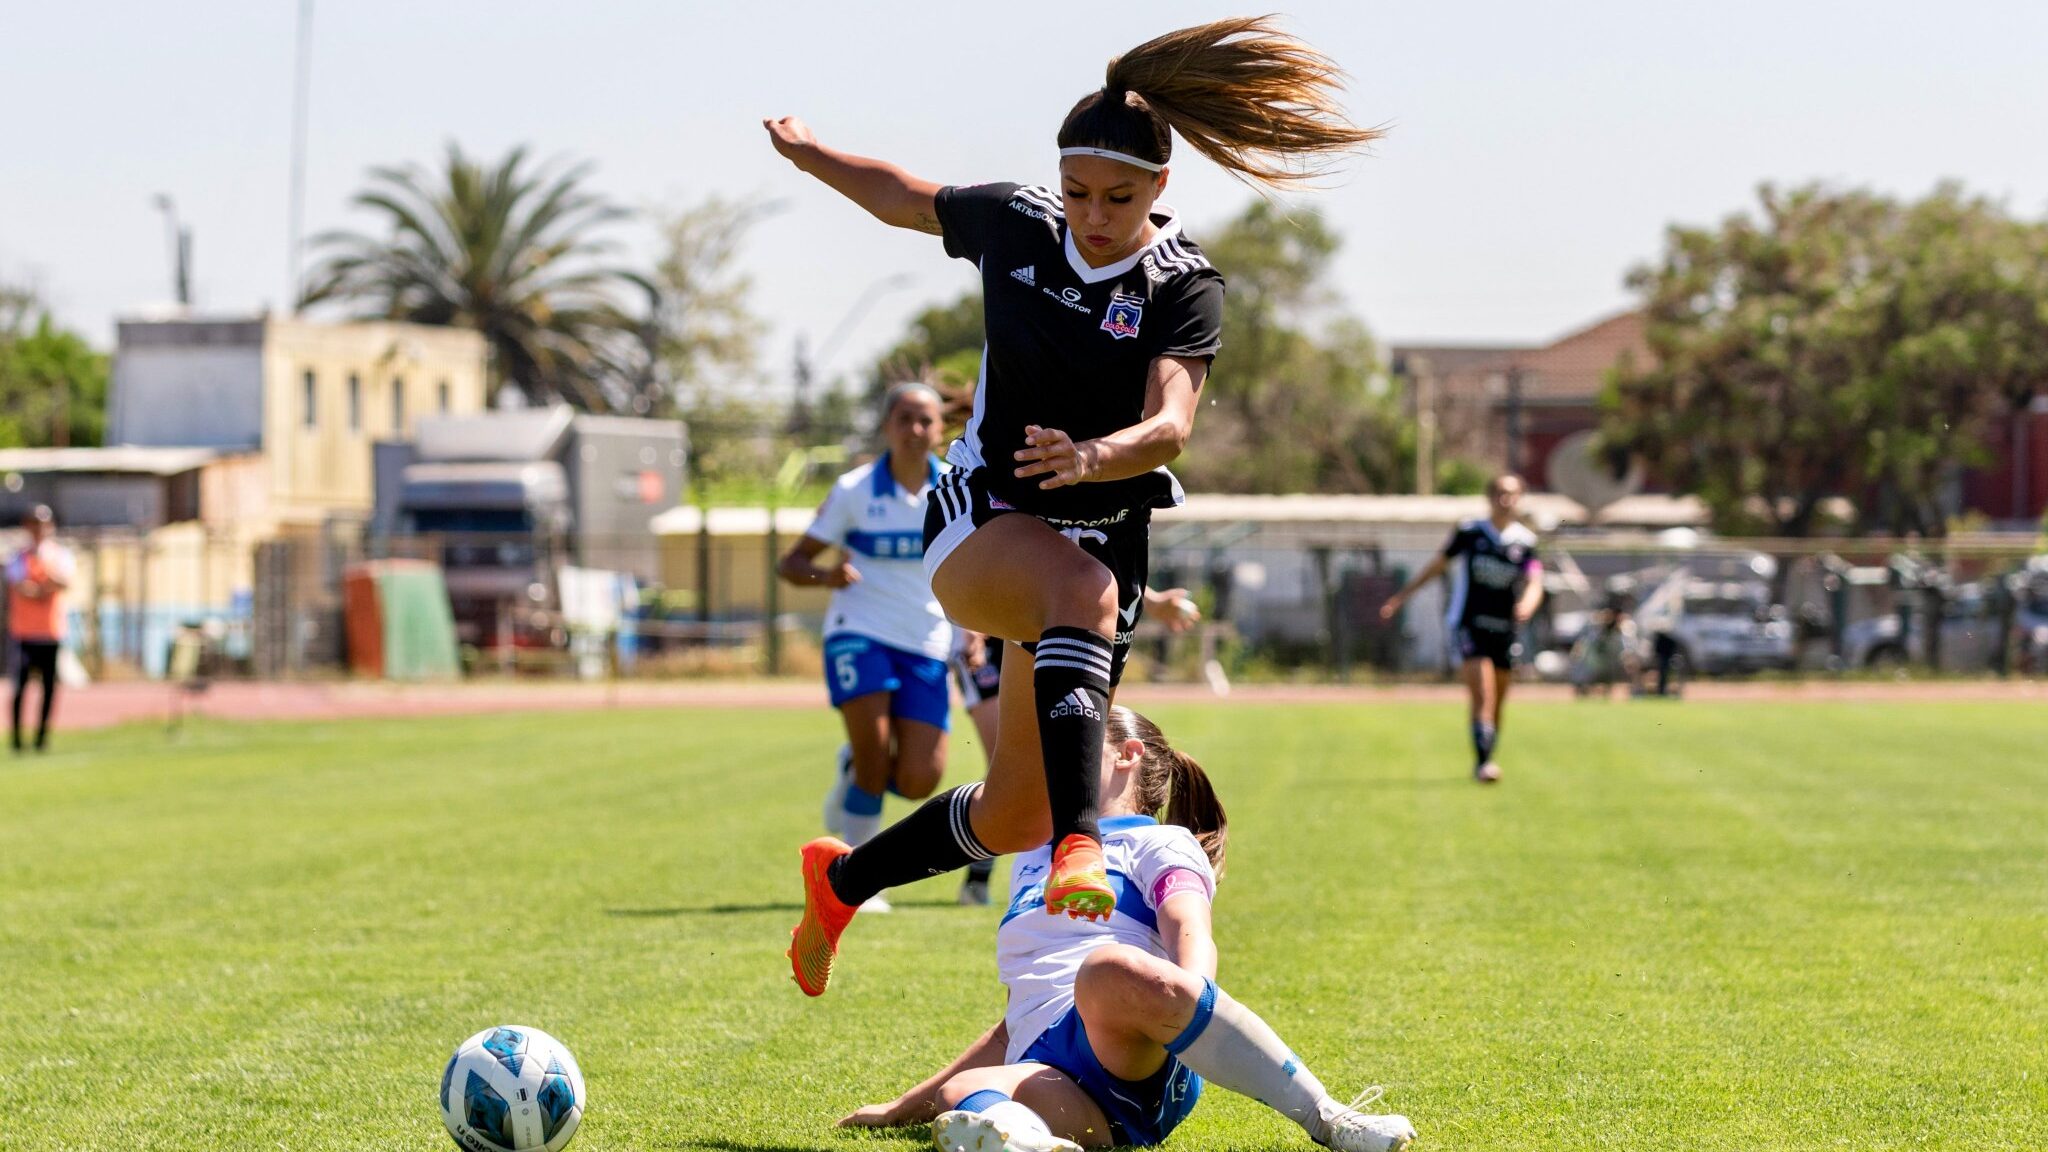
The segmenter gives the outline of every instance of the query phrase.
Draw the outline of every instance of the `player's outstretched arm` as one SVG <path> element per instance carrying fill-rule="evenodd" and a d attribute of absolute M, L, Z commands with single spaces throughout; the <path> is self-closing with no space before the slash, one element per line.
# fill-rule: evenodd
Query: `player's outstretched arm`
<path fill-rule="evenodd" d="M 1381 620 L 1391 620 L 1403 603 L 1419 589 L 1442 575 L 1447 566 L 1447 558 L 1441 551 L 1411 579 L 1408 584 L 1383 603 L 1379 613 Z"/>
<path fill-rule="evenodd" d="M 1000 1020 L 949 1064 L 890 1103 L 865 1106 L 838 1120 L 839 1127 L 898 1127 L 930 1122 L 941 1112 L 939 1090 L 958 1073 L 974 1068 L 999 1066 L 1003 1063 L 1008 1043 L 1007 1022 Z"/>
<path fill-rule="evenodd" d="M 762 121 L 776 150 L 799 169 L 814 176 L 885 223 L 938 236 L 942 231 L 934 206 L 939 185 L 914 176 L 885 161 L 853 155 L 822 146 L 802 119 L 791 116 Z"/>

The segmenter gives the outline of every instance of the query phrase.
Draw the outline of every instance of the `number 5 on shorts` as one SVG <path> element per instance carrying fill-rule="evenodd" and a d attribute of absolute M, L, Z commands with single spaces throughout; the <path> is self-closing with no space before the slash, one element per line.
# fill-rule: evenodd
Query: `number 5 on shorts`
<path fill-rule="evenodd" d="M 833 660 L 834 674 L 842 692 L 851 692 L 858 683 L 859 674 L 854 662 L 855 654 L 850 652 L 841 652 Z"/>

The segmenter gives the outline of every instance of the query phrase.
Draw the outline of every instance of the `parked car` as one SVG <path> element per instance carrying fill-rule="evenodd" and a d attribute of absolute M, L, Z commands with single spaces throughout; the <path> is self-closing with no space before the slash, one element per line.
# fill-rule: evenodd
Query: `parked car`
<path fill-rule="evenodd" d="M 2001 622 L 1998 605 L 1981 584 L 1957 585 L 1942 602 L 1940 632 L 1940 668 L 1946 671 L 1982 671 L 1992 666 L 1999 647 Z M 1901 613 L 1895 612 L 1852 622 L 1843 631 L 1843 659 L 1847 667 L 1873 669 L 1895 668 L 1926 661 L 1927 615 L 1916 601 L 1903 624 Z"/>
<path fill-rule="evenodd" d="M 1681 569 L 1651 591 L 1637 611 L 1640 655 L 1646 666 L 1654 660 L 1654 636 L 1663 631 L 1675 640 L 1677 658 L 1694 673 L 1710 675 L 1793 669 L 1797 657 L 1796 628 L 1784 607 L 1773 604 L 1770 586 L 1765 580 L 1703 580 Z"/>

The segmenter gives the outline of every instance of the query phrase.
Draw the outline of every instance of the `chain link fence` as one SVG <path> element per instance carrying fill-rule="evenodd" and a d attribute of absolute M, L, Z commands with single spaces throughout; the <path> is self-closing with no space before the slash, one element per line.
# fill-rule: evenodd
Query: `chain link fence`
<path fill-rule="evenodd" d="M 196 648 L 204 674 L 275 679 L 340 676 L 350 667 L 345 577 L 357 564 L 390 559 L 425 561 L 442 574 L 462 669 L 472 675 L 624 677 L 816 675 L 827 591 L 780 584 L 775 563 L 807 524 L 809 513 L 731 510 L 659 538 L 651 571 L 628 575 L 579 567 L 567 539 L 520 533 L 373 536 L 362 522 L 341 519 L 252 543 L 232 531 L 180 524 L 144 535 L 116 530 L 64 533 L 80 572 L 68 596 L 71 647 L 95 677 L 165 676 L 180 637 Z M 1681 529 L 1662 532 L 1568 531 L 1541 539 L 1546 600 L 1520 636 L 1519 676 L 1580 684 L 1644 686 L 1656 677 L 1899 675 L 2048 676 L 2048 559 L 2033 538 L 1979 534 L 1938 540 L 1721 540 Z M 1140 624 L 1133 675 L 1164 679 L 1367 681 L 1441 678 L 1453 673 L 1442 584 L 1424 588 L 1388 621 L 1379 608 L 1443 547 L 1441 526 L 1243 522 L 1161 523 L 1153 528 L 1152 587 L 1186 588 L 1202 619 L 1179 634 L 1153 619 Z M 599 543 L 646 549 L 646 538 Z"/>

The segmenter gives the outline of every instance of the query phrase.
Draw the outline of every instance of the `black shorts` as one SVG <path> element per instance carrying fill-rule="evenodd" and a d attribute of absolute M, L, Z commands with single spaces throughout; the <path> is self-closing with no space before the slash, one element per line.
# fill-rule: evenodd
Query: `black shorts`
<path fill-rule="evenodd" d="M 970 712 L 983 702 L 997 700 L 999 693 L 1002 656 L 1004 641 L 988 637 L 984 643 L 984 662 L 977 667 L 969 667 L 963 655 L 956 655 L 951 662 L 955 680 L 962 697 L 962 706 Z"/>
<path fill-rule="evenodd" d="M 1477 629 L 1466 626 L 1454 628 L 1454 639 L 1461 661 L 1485 659 L 1501 670 L 1512 670 L 1517 642 L 1514 633 Z"/>
<path fill-rule="evenodd" d="M 1149 508 L 1137 508 L 1087 520 L 1065 520 L 1037 514 L 1038 519 L 1060 532 L 1108 569 L 1116 583 L 1118 618 L 1113 642 L 1112 687 L 1120 681 L 1129 653 L 1133 632 L 1143 612 L 1143 592 L 1149 569 Z M 955 470 L 944 473 L 928 498 L 924 532 L 924 567 L 928 580 L 956 547 L 976 530 L 1002 515 L 1028 515 L 990 494 L 982 468 L 967 471 Z M 1010 637 L 1030 650 L 1038 637 Z M 1029 557 L 1017 557 L 1019 566 L 1029 566 Z"/>

